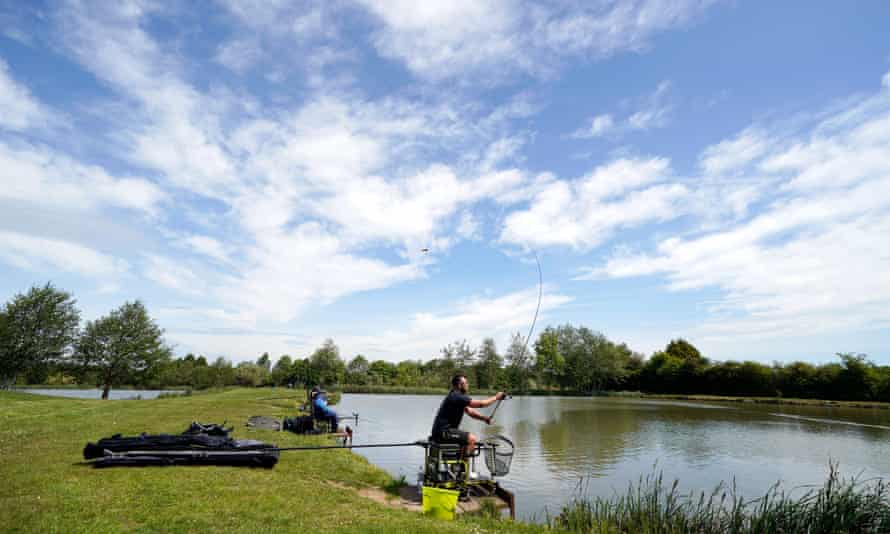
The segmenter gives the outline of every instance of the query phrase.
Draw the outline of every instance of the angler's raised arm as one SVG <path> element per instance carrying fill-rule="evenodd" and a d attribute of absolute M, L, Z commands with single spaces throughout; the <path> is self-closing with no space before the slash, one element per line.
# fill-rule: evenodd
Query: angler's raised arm
<path fill-rule="evenodd" d="M 496 402 L 506 397 L 506 394 L 503 392 L 499 392 L 493 396 L 483 400 L 470 400 L 469 406 L 473 408 L 482 408 L 487 407 Z"/>

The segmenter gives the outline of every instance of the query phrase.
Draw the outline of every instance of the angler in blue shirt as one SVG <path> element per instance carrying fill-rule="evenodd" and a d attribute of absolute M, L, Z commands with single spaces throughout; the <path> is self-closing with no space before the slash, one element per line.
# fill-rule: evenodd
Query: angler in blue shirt
<path fill-rule="evenodd" d="M 312 412 L 313 417 L 318 421 L 327 421 L 330 425 L 330 432 L 335 433 L 338 431 L 339 420 L 337 413 L 328 406 L 326 393 L 322 391 L 316 386 L 312 388 L 311 392 Z"/>

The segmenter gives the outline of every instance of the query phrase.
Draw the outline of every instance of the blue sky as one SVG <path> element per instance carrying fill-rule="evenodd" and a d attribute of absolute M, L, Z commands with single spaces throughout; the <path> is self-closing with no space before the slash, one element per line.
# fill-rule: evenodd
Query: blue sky
<path fill-rule="evenodd" d="M 124 2 L 10 2 L 0 5 L 0 298 L 49 280 L 75 294 L 86 319 L 98 318 L 126 300 L 143 299 L 180 355 L 189 351 L 241 361 L 265 352 L 303 356 L 331 336 L 347 358 L 357 353 L 390 360 L 434 357 L 447 342 L 465 338 L 475 345 L 489 335 L 504 349 L 511 332 L 527 330 L 537 298 L 536 252 L 545 272 L 540 326 L 569 322 L 588 326 L 647 354 L 682 335 L 713 359 L 830 361 L 835 352 L 861 352 L 890 365 L 890 6 L 886 2 L 566 1 L 481 0 L 429 3 L 386 0 L 307 2 L 229 0 L 202 4 L 135 0 Z"/>

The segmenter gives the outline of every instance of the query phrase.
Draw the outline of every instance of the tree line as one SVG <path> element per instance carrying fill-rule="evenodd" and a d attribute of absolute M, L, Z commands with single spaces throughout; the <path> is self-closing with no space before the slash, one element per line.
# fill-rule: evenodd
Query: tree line
<path fill-rule="evenodd" d="M 567 325 L 545 328 L 531 345 L 516 332 L 502 355 L 492 338 L 485 338 L 478 347 L 459 339 L 443 347 L 437 356 L 428 360 L 372 361 L 360 354 L 345 360 L 333 340 L 327 340 L 307 357 L 280 356 L 274 360 L 268 353 L 236 365 L 222 356 L 210 361 L 204 356 L 191 354 L 175 359 L 159 328 L 140 301 L 129 302 L 80 328 L 80 313 L 71 294 L 47 284 L 15 296 L 0 309 L 0 384 L 7 386 L 18 383 L 55 384 L 90 384 L 102 388 L 104 399 L 110 389 L 124 384 L 149 388 L 182 387 L 199 389 L 228 386 L 384 386 L 446 388 L 453 374 L 466 374 L 472 388 L 506 390 L 514 393 L 543 392 L 584 394 L 622 390 L 662 393 L 813 398 L 840 400 L 890 401 L 890 366 L 877 366 L 863 354 L 840 353 L 838 362 L 816 365 L 803 362 L 765 364 L 752 361 L 711 361 L 684 339 L 671 340 L 664 349 L 647 357 L 586 327 Z"/>

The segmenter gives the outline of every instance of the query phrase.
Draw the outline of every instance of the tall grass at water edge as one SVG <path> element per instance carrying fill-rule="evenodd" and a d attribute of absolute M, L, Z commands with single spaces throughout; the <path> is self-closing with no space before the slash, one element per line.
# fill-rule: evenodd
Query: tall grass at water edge
<path fill-rule="evenodd" d="M 797 488 L 804 493 L 794 498 L 795 489 L 787 493 L 776 483 L 764 496 L 746 501 L 737 493 L 734 482 L 730 487 L 722 483 L 709 493 L 680 495 L 676 479 L 670 486 L 666 486 L 661 472 L 643 477 L 635 484 L 631 483 L 625 493 L 609 498 L 575 498 L 563 508 L 559 516 L 548 518 L 549 526 L 577 533 L 697 533 L 705 534 L 744 533 L 890 533 L 890 484 L 882 479 L 861 480 L 856 477 L 845 479 L 840 476 L 836 463 L 829 464 L 829 477 L 822 486 Z"/>

